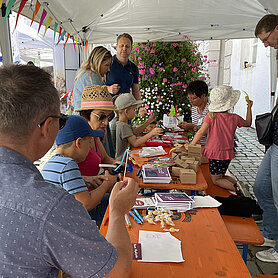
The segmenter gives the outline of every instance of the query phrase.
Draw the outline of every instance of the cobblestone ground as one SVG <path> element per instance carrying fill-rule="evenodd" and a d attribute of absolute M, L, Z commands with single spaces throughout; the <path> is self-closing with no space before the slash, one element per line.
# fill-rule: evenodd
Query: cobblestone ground
<path fill-rule="evenodd" d="M 236 153 L 236 157 L 230 162 L 229 170 L 234 177 L 239 181 L 245 191 L 249 192 L 252 197 L 254 196 L 253 189 L 254 182 L 256 177 L 256 174 L 262 159 L 264 155 L 264 146 L 259 143 L 254 129 L 250 128 L 238 128 L 236 134 L 236 145 L 235 149 Z"/>

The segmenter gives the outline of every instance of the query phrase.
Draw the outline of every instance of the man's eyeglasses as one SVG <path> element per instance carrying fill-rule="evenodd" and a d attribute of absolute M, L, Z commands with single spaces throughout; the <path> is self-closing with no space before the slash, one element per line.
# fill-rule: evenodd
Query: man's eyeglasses
<path fill-rule="evenodd" d="M 270 36 L 273 32 L 275 29 L 276 28 L 274 28 L 265 39 L 262 40 L 262 43 L 265 43 L 263 44 L 268 43 L 268 40 Z"/>
<path fill-rule="evenodd" d="M 68 116 L 63 114 L 60 114 L 60 116 L 55 116 L 51 115 L 49 116 L 44 120 L 40 123 L 37 125 L 40 127 L 44 124 L 49 117 L 54 118 L 58 118 L 59 120 L 59 129 L 61 129 L 65 126 L 67 119 L 68 121 Z"/>
<path fill-rule="evenodd" d="M 114 112 L 111 112 L 108 116 L 103 114 L 101 115 L 97 114 L 92 111 L 91 114 L 92 114 L 97 117 L 99 122 L 105 122 L 107 118 L 109 122 L 110 121 L 114 118 L 115 115 Z"/>
<path fill-rule="evenodd" d="M 190 101 L 194 101 L 200 98 L 198 97 L 188 97 L 188 98 Z"/>

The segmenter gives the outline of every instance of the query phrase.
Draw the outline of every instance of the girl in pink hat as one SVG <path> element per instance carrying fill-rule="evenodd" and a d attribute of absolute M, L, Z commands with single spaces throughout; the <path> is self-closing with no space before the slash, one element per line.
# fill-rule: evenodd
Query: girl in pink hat
<path fill-rule="evenodd" d="M 240 90 L 234 90 L 229 86 L 218 86 L 213 89 L 210 94 L 210 99 L 209 112 L 205 118 L 201 127 L 192 140 L 191 144 L 195 144 L 205 135 L 207 135 L 207 141 L 203 153 L 204 156 L 208 157 L 209 161 L 209 169 L 213 183 L 228 190 L 236 191 L 237 194 L 242 194 L 236 180 L 230 176 L 225 175 L 231 160 L 235 157 L 234 150 L 234 136 L 237 127 L 249 127 L 252 122 L 252 113 L 251 108 L 254 102 L 246 98 L 247 104 L 246 120 L 234 113 L 229 113 L 229 110 L 233 108 L 238 101 L 240 96 Z"/>

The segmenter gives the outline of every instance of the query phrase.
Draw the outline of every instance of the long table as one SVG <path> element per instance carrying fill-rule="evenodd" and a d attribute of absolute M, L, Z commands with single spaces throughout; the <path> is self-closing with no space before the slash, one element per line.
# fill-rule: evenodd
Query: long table
<path fill-rule="evenodd" d="M 134 166 L 133 172 L 131 173 L 126 174 L 126 176 L 133 178 L 138 184 L 141 188 L 163 189 L 168 189 L 189 190 L 193 191 L 200 190 L 206 190 L 208 185 L 203 175 L 201 170 L 199 168 L 196 174 L 196 184 L 182 184 L 179 179 L 178 177 L 172 177 L 172 179 L 171 183 L 167 184 L 155 183 L 143 183 L 143 179 L 138 177 L 136 174 L 139 168 L 139 166 Z M 168 154 L 164 157 L 168 157 L 170 156 L 169 152 L 171 148 L 169 147 L 164 147 L 164 149 L 167 153 Z M 137 162 L 138 157 L 137 153 L 132 155 L 135 159 Z M 134 148 L 133 149 L 139 150 L 142 148 Z M 154 157 L 152 157 L 148 159 L 152 159 Z"/>
<path fill-rule="evenodd" d="M 185 261 L 182 263 L 148 263 L 133 261 L 132 266 L 131 278 L 141 278 L 150 277 L 154 278 L 169 277 L 208 278 L 216 277 L 235 278 L 252 278 L 240 254 L 227 230 L 223 221 L 216 208 L 207 208 L 203 209 L 198 209 L 176 214 L 175 227 L 180 230 L 172 234 L 182 242 L 182 253 Z M 132 243 L 138 243 L 139 230 L 146 230 L 163 232 L 163 229 L 158 225 L 152 225 L 146 222 L 142 225 L 137 224 L 131 217 L 132 228 L 128 230 Z M 107 221 L 108 215 L 108 209 L 99 232 L 106 236 L 108 225 Z"/>

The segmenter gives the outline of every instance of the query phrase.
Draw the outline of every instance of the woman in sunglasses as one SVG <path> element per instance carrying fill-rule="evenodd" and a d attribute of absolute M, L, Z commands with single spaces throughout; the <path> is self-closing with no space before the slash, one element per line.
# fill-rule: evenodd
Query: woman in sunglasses
<path fill-rule="evenodd" d="M 105 86 L 94 85 L 85 87 L 81 99 L 81 108 L 74 111 L 81 113 L 79 114 L 86 119 L 90 125 L 94 130 L 102 130 L 106 132 L 109 121 L 113 119 L 114 115 L 115 108 L 112 99 L 111 95 Z M 85 181 L 89 182 L 93 187 L 97 187 L 102 183 L 104 178 L 102 175 L 98 175 L 100 169 L 99 164 L 114 164 L 116 161 L 108 155 L 106 151 L 100 138 L 94 138 L 91 145 L 89 153 L 86 159 L 82 162 L 78 164 L 82 175 Z"/>
<path fill-rule="evenodd" d="M 81 96 L 85 87 L 92 85 L 105 85 L 106 79 L 106 74 L 109 72 L 112 61 L 112 56 L 109 50 L 102 46 L 96 46 L 92 51 L 89 56 L 87 60 L 83 62 L 75 78 L 75 82 L 73 92 L 73 106 L 75 110 L 81 108 Z M 107 126 L 107 134 L 104 146 L 108 154 L 113 157 L 115 156 L 115 152 L 111 137 L 109 126 Z M 114 84 L 107 87 L 108 91 L 112 94 L 117 94 L 119 89 L 119 84 Z"/>

